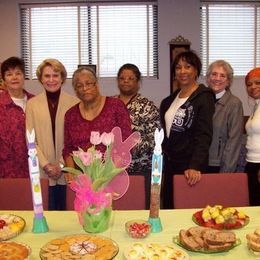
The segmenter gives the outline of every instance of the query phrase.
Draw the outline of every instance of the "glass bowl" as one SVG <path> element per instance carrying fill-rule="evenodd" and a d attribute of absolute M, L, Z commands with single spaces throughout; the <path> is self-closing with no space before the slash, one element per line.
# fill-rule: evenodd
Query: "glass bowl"
<path fill-rule="evenodd" d="M 131 220 L 125 223 L 125 227 L 126 231 L 130 237 L 135 238 L 144 238 L 146 237 L 150 234 L 151 230 L 151 226 L 148 222 L 148 221 L 137 219 L 135 220 Z"/>

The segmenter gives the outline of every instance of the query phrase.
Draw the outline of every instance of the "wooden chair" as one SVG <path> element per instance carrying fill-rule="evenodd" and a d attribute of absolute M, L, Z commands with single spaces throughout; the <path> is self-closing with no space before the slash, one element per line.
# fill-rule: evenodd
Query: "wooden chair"
<path fill-rule="evenodd" d="M 113 201 L 113 209 L 118 210 L 132 210 L 145 209 L 145 180 L 144 176 L 138 175 L 130 175 L 129 178 L 130 178 L 130 182 L 128 190 L 122 198 Z M 67 186 L 66 208 L 68 210 L 74 210 L 74 206 L 75 192 L 71 190 L 69 186 Z"/>
<path fill-rule="evenodd" d="M 29 178 L 4 178 L 0 180 L 0 210 L 33 210 L 32 194 L 31 189 L 31 182 Z M 41 185 L 43 204 L 43 208 L 48 211 L 48 190 L 49 184 L 48 179 L 41 179 Z"/>
<path fill-rule="evenodd" d="M 200 182 L 193 186 L 188 185 L 184 175 L 173 175 L 173 194 L 174 208 L 178 209 L 183 208 L 202 208 L 208 205 L 214 206 L 215 205 L 222 205 L 227 207 L 231 206 L 235 207 L 240 206 L 248 206 L 249 204 L 248 184 L 247 175 L 244 173 L 219 173 L 209 174 L 203 173 Z"/>
<path fill-rule="evenodd" d="M 70 185 L 67 185 L 66 192 L 66 209 L 69 210 L 74 210 L 74 206 L 75 192 L 68 186 Z"/>
<path fill-rule="evenodd" d="M 145 209 L 145 200 L 146 202 L 145 193 L 145 177 L 141 175 L 129 175 L 130 181 L 129 187 L 127 191 L 124 196 L 117 200 L 113 201 L 113 209 L 118 210 L 138 210 Z"/>

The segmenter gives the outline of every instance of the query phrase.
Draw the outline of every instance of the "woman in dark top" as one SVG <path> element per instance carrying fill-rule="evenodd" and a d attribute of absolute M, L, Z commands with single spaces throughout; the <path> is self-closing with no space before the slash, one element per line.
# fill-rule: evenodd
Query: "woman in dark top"
<path fill-rule="evenodd" d="M 163 188 L 162 186 L 163 204 L 164 208 L 173 208 L 173 187 L 172 178 L 174 174 L 184 174 L 189 185 L 194 185 L 201 180 L 201 172 L 204 171 L 208 163 L 208 152 L 212 137 L 212 119 L 214 112 L 214 93 L 208 88 L 203 85 L 198 85 L 197 80 L 201 71 L 201 62 L 198 56 L 192 51 L 187 51 L 177 55 L 173 63 L 173 69 L 174 77 L 177 81 L 180 88 L 162 101 L 160 108 L 160 115 L 162 126 L 165 132 L 165 137 L 162 145 L 164 157 Z"/>

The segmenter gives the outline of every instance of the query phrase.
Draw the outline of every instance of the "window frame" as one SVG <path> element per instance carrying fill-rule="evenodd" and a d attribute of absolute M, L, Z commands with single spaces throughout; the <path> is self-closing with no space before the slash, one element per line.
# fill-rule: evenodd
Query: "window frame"
<path fill-rule="evenodd" d="M 209 7 L 216 6 L 231 6 L 250 7 L 254 8 L 254 17 L 251 18 L 254 20 L 254 34 L 252 34 L 253 38 L 254 38 L 253 43 L 253 48 L 252 59 L 248 60 L 252 65 L 247 68 L 239 67 L 238 74 L 236 68 L 237 64 L 232 64 L 232 59 L 229 59 L 224 56 L 219 55 L 219 59 L 224 59 L 231 63 L 232 67 L 234 68 L 234 72 L 235 76 L 244 76 L 246 72 L 253 67 L 260 66 L 260 2 L 252 1 L 205 1 L 201 0 L 200 9 L 200 54 L 203 66 L 202 71 L 202 75 L 205 76 L 207 68 L 211 62 L 217 59 L 211 59 L 212 56 L 214 56 L 214 49 L 212 52 L 210 51 L 209 34 Z M 203 8 L 205 8 L 205 22 L 203 26 Z"/>
<path fill-rule="evenodd" d="M 146 12 L 146 22 L 152 24 L 152 32 L 148 24 L 146 24 L 146 30 L 147 34 L 146 37 L 147 41 L 145 54 L 147 55 L 146 64 L 145 68 L 139 68 L 142 73 L 144 78 L 154 78 L 158 79 L 159 72 L 158 67 L 159 62 L 158 57 L 158 5 L 156 0 L 146 0 L 142 1 L 131 1 L 131 4 L 127 1 L 92 1 L 85 3 L 81 2 L 75 3 L 76 2 L 56 3 L 43 3 L 31 4 L 23 3 L 18 6 L 20 6 L 21 36 L 21 49 L 22 57 L 25 61 L 25 74 L 27 79 L 36 79 L 35 72 L 35 65 L 33 65 L 32 48 L 32 39 L 31 30 L 32 26 L 31 21 L 31 14 L 29 13 L 23 16 L 23 12 L 30 12 L 30 9 L 25 9 L 28 8 L 53 7 L 78 7 L 78 36 L 77 40 L 78 44 L 78 55 L 77 66 L 81 64 L 97 65 L 97 76 L 101 78 L 112 78 L 116 77 L 116 69 L 113 70 L 113 75 L 104 75 L 100 69 L 100 42 L 97 41 L 97 63 L 91 61 L 91 53 L 89 61 L 83 60 L 83 51 L 81 35 L 80 7 L 86 7 L 115 6 L 140 6 L 145 5 L 151 13 Z M 73 71 L 68 71 L 68 78 L 71 78 Z M 150 15 L 154 18 L 149 22 Z M 25 26 L 27 26 L 28 30 L 24 30 Z M 124 61 L 121 65 L 128 62 Z M 89 49 L 93 49 L 90 46 Z M 64 64 L 67 70 L 66 64 Z M 152 40 L 149 39 L 150 36 Z"/>

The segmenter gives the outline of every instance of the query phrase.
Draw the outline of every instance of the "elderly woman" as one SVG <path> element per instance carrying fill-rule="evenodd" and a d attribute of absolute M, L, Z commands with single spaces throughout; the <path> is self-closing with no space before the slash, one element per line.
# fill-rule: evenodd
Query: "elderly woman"
<path fill-rule="evenodd" d="M 129 111 L 132 124 L 132 131 L 138 131 L 141 135 L 141 143 L 133 150 L 132 157 L 132 162 L 131 166 L 127 170 L 129 174 L 140 174 L 145 176 L 146 184 L 146 193 L 147 209 L 150 205 L 149 202 L 151 182 L 151 163 L 153 151 L 155 145 L 154 138 L 154 133 L 156 128 L 160 128 L 160 124 L 159 111 L 153 102 L 142 96 L 139 92 L 141 81 L 141 73 L 136 65 L 127 63 L 120 67 L 118 72 L 117 77 L 118 86 L 120 93 L 117 97 L 123 101 Z"/>
<path fill-rule="evenodd" d="M 120 127 L 122 131 L 122 136 L 125 140 L 131 133 L 131 123 L 128 111 L 122 101 L 115 98 L 102 96 L 100 93 L 98 80 L 94 71 L 86 67 L 81 67 L 73 73 L 72 84 L 77 96 L 80 100 L 80 103 L 74 106 L 66 113 L 65 117 L 64 140 L 63 156 L 67 166 L 71 167 L 75 167 L 71 154 L 74 151 L 78 150 L 78 148 L 86 149 L 91 146 L 90 139 L 91 131 L 97 131 L 101 133 L 106 132 L 110 132 L 116 126 Z M 67 174 L 68 180 L 71 177 Z"/>
<path fill-rule="evenodd" d="M 66 195 L 66 183 L 60 167 L 60 163 L 62 159 L 62 153 L 64 137 L 64 116 L 67 110 L 75 104 L 79 102 L 77 98 L 72 96 L 61 90 L 62 86 L 66 79 L 67 73 L 65 68 L 61 62 L 55 59 L 45 59 L 38 67 L 36 73 L 38 79 L 44 88 L 43 92 L 32 99 L 28 103 L 26 111 L 26 125 L 28 130 L 35 129 L 37 149 L 42 178 L 49 178 L 49 210 L 61 210 L 65 209 Z"/>
<path fill-rule="evenodd" d="M 249 96 L 253 100 L 255 104 L 253 112 L 250 116 L 246 124 L 247 140 L 246 146 L 247 150 L 246 159 L 247 163 L 244 171 L 248 174 L 249 193 L 250 205 L 253 206 L 260 206 L 260 67 L 259 67 L 249 71 L 245 79 L 246 89 L 247 87 L 247 92 Z"/>
<path fill-rule="evenodd" d="M 215 106 L 215 112 L 213 118 L 213 137 L 209 152 L 209 163 L 207 172 L 214 173 L 235 172 L 238 163 L 240 150 L 242 142 L 243 124 L 243 110 L 242 103 L 239 98 L 238 98 L 231 93 L 230 89 L 233 79 L 233 70 L 230 64 L 223 60 L 218 60 L 210 64 L 207 71 L 207 84 L 212 89 L 215 94 L 216 99 Z"/>
<path fill-rule="evenodd" d="M 28 160 L 27 149 L 25 134 L 25 109 L 27 102 L 33 95 L 24 90 L 25 72 L 25 68 L 24 61 L 17 57 L 11 57 L 2 62 L 1 69 L 2 78 L 6 88 L 6 90 L 0 91 L 0 168 L 0 178 L 29 178 Z"/>
<path fill-rule="evenodd" d="M 184 174 L 189 185 L 194 185 L 201 180 L 201 172 L 205 170 L 208 164 L 208 152 L 212 138 L 212 119 L 214 112 L 214 93 L 208 88 L 203 85 L 199 85 L 197 82 L 201 69 L 201 62 L 198 56 L 192 51 L 186 51 L 177 55 L 173 63 L 173 68 L 174 78 L 177 80 L 179 87 L 174 93 L 163 100 L 160 107 L 160 113 L 162 125 L 165 132 L 165 137 L 162 145 L 164 156 L 163 193 L 163 202 L 164 208 L 173 208 L 173 186 L 172 179 L 174 174 Z"/>

